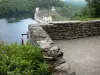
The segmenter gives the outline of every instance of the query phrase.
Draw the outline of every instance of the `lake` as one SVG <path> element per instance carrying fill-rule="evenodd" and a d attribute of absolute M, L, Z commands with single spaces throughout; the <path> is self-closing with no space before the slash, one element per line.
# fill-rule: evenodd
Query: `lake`
<path fill-rule="evenodd" d="M 4 42 L 11 43 L 19 43 L 20 45 L 21 41 L 21 34 L 26 33 L 28 30 L 28 26 L 29 24 L 33 24 L 37 22 L 31 18 L 29 18 L 27 19 L 20 20 L 20 22 L 8 23 L 7 19 L 0 19 L 0 41 L 3 40 Z M 24 41 L 27 41 L 27 37 L 25 35 L 24 37 Z"/>

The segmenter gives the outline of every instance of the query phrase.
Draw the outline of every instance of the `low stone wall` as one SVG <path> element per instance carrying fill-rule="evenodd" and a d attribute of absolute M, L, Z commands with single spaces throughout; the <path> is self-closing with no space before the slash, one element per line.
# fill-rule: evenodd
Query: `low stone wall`
<path fill-rule="evenodd" d="M 100 35 L 100 21 L 88 21 L 84 22 L 55 22 L 50 24 L 52 25 L 41 25 L 43 29 L 48 33 L 46 34 L 49 34 L 51 38 L 55 40 L 66 39 L 74 39 L 88 37 L 92 36 L 96 36 Z"/>
<path fill-rule="evenodd" d="M 51 39 L 48 34 L 44 31 L 42 27 L 37 24 L 38 25 L 29 25 L 28 30 L 29 28 L 28 35 L 29 36 L 28 39 L 29 39 L 31 44 L 34 45 L 35 45 L 41 48 L 44 56 L 44 58 L 49 67 L 49 71 L 53 73 L 53 75 L 76 75 L 75 72 L 74 72 L 63 58 L 63 54 L 65 53 L 61 52 L 61 49 L 57 46 L 55 44 Z"/>
<path fill-rule="evenodd" d="M 55 44 L 52 40 L 52 39 L 56 40 L 65 39 L 74 39 L 87 37 L 92 36 L 96 36 L 100 35 L 100 21 L 94 21 L 80 22 L 76 21 L 78 22 L 54 22 L 50 24 L 46 25 L 48 24 L 44 25 L 45 24 L 41 25 L 37 24 L 38 25 L 29 25 L 29 29 L 28 34 L 29 38 L 28 38 L 33 46 L 34 45 L 35 45 L 41 48 L 43 53 L 44 53 L 44 57 L 46 62 L 49 66 L 49 71 L 53 73 L 53 75 L 76 75 L 75 72 L 73 72 L 69 65 L 66 62 L 63 58 L 63 54 L 64 54 L 59 47 L 55 45 Z"/>

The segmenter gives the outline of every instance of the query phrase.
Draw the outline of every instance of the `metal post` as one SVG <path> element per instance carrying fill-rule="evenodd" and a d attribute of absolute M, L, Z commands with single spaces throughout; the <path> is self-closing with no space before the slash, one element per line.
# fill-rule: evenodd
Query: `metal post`
<path fill-rule="evenodd" d="M 24 41 L 23 36 L 26 35 L 28 36 L 28 34 L 21 34 L 22 36 L 22 40 L 21 38 L 22 44 L 23 45 L 24 45 Z"/>

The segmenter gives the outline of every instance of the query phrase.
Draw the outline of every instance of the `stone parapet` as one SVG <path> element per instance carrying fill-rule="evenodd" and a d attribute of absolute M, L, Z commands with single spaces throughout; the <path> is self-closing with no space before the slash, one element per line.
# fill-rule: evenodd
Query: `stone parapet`
<path fill-rule="evenodd" d="M 100 35 L 100 21 L 83 21 L 85 22 L 77 21 L 71 21 L 73 22 L 69 21 L 71 22 L 54 22 L 50 24 L 54 24 L 52 25 L 47 26 L 49 25 L 41 25 L 43 29 L 47 32 L 48 35 L 50 35 L 51 39 L 56 40 L 69 39 L 67 40 L 72 39 L 74 39 L 87 37 L 96 36 Z"/>
<path fill-rule="evenodd" d="M 44 55 L 44 58 L 46 62 L 49 66 L 49 71 L 53 73 L 53 75 L 76 75 L 69 66 L 63 58 L 63 54 L 64 54 L 59 47 L 55 45 L 55 43 L 51 40 L 50 36 L 46 33 L 42 27 L 38 25 L 29 25 L 28 29 L 29 29 L 28 33 L 29 39 L 32 45 L 35 45 L 41 48 Z M 53 25 L 49 25 L 47 26 L 51 26 Z"/>

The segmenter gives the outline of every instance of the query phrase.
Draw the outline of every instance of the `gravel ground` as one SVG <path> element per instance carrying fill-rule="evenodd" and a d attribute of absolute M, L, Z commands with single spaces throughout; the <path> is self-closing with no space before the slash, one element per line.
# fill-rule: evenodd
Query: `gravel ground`
<path fill-rule="evenodd" d="M 71 68 L 73 68 L 77 75 L 100 75 L 100 36 L 98 37 L 93 37 L 85 38 L 70 40 L 54 40 L 56 44 L 57 45 L 61 48 L 64 53 L 64 57 L 66 61 L 67 61 Z"/>

